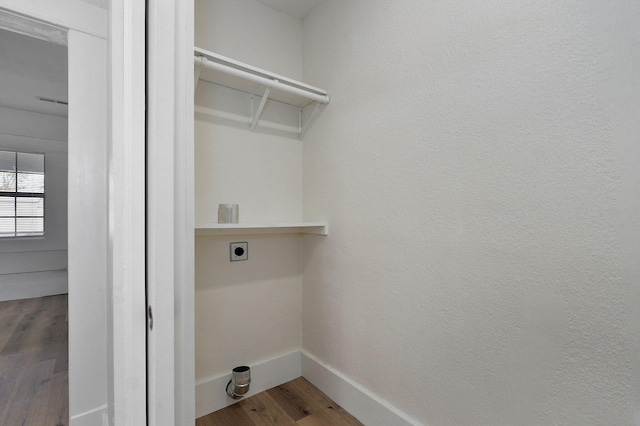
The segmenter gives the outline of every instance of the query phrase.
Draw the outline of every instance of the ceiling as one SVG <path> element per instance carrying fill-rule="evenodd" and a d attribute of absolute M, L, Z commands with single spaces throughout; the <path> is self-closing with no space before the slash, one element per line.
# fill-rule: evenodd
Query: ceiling
<path fill-rule="evenodd" d="M 63 105 L 40 101 L 36 97 L 42 97 L 64 101 L 68 99 L 67 90 L 67 47 L 6 30 L 0 29 L 0 107 L 4 107 L 60 116 L 67 116 L 67 107 Z M 301 19 L 318 3 L 323 0 L 256 0 L 261 3 L 282 13 Z M 81 0 L 98 7 L 104 7 L 108 4 L 107 0 Z"/>
<path fill-rule="evenodd" d="M 321 0 L 258 0 L 259 2 L 280 12 L 297 18 L 302 18 Z"/>
<path fill-rule="evenodd" d="M 0 29 L 0 106 L 28 111 L 61 116 L 67 116 L 67 106 L 36 100 L 37 96 L 65 101 L 68 99 L 67 90 L 67 47 L 9 31 Z"/>
<path fill-rule="evenodd" d="M 95 6 L 106 10 L 107 9 L 108 9 L 109 4 L 109 0 L 80 0 L 86 3 L 91 4 Z"/>

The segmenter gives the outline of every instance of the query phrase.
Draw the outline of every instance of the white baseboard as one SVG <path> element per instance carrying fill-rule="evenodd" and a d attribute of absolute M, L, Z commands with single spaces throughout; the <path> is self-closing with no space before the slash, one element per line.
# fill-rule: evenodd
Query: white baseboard
<path fill-rule="evenodd" d="M 68 279 L 66 270 L 56 270 L 54 271 L 32 272 L 0 275 L 0 301 L 4 301 L 40 297 L 68 293 Z"/>
<path fill-rule="evenodd" d="M 98 425 L 109 426 L 105 421 L 108 417 L 107 412 L 107 404 L 86 412 L 70 416 L 69 422 L 70 426 L 94 426 Z"/>
<path fill-rule="evenodd" d="M 386 401 L 338 371 L 326 365 L 306 351 L 301 351 L 302 375 L 316 387 L 364 424 L 368 426 L 421 426 L 421 423 L 413 419 Z"/>
<path fill-rule="evenodd" d="M 295 379 L 302 376 L 300 351 L 296 351 L 278 357 L 251 365 L 251 380 L 250 391 L 246 394 L 245 398 Z M 228 397 L 225 392 L 227 384 L 231 377 L 231 370 L 227 374 L 196 382 L 196 419 L 240 401 Z"/>
<path fill-rule="evenodd" d="M 265 361 L 251 365 L 251 384 L 250 389 L 245 398 L 303 376 L 347 411 L 367 426 L 422 426 L 422 424 L 338 371 L 326 365 L 306 351 L 296 351 Z M 196 382 L 196 419 L 240 401 L 228 397 L 225 392 L 226 386 L 231 377 L 231 373 Z"/>

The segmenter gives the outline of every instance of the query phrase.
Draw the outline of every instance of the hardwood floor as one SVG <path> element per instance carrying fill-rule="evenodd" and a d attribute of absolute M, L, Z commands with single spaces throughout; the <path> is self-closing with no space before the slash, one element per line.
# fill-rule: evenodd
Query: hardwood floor
<path fill-rule="evenodd" d="M 67 295 L 58 295 L 39 298 L 0 302 L 0 425 L 13 426 L 65 426 L 69 424 L 68 403 L 68 342 Z"/>
<path fill-rule="evenodd" d="M 238 403 L 200 418 L 196 420 L 196 426 L 255 426 L 282 425 L 319 426 L 354 425 L 363 425 L 305 379 L 301 377 L 292 381 L 242 400 Z"/>
<path fill-rule="evenodd" d="M 0 302 L 0 426 L 65 426 L 69 425 L 68 400 L 68 340 L 67 295 L 31 299 Z M 196 426 L 254 426 L 283 425 L 318 426 L 363 425 L 302 377 L 243 400 L 238 403 L 196 420 Z"/>

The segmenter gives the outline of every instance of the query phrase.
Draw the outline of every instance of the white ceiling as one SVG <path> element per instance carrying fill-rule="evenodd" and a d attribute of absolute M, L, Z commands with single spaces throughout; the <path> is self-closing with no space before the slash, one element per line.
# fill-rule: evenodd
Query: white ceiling
<path fill-rule="evenodd" d="M 297 18 L 302 18 L 321 0 L 258 0 L 259 2 L 280 12 Z"/>
<path fill-rule="evenodd" d="M 0 29 L 0 106 L 17 109 L 61 116 L 67 116 L 67 106 L 37 100 L 36 96 L 44 97 L 67 101 L 67 50 L 66 46 L 59 45 L 9 31 Z"/>
<path fill-rule="evenodd" d="M 108 2 L 109 0 L 80 0 L 86 3 L 88 3 L 106 10 L 106 8 L 107 10 L 109 5 Z"/>
<path fill-rule="evenodd" d="M 67 106 L 36 100 L 37 96 L 67 101 L 67 47 L 13 32 L 0 29 L 0 107 L 5 107 L 61 116 L 67 116 Z M 323 0 L 256 0 L 261 3 L 282 13 L 301 19 L 318 3 Z M 104 7 L 108 4 L 108 0 L 81 0 L 99 7 Z"/>

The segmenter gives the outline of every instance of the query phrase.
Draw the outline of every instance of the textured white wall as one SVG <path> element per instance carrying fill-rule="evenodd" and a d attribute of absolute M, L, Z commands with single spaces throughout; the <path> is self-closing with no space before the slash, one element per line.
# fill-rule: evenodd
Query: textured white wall
<path fill-rule="evenodd" d="M 255 0 L 195 0 L 195 45 L 242 62 L 288 77 L 300 80 L 302 76 L 301 45 L 301 21 L 291 16 L 285 15 Z"/>
<path fill-rule="evenodd" d="M 196 381 L 202 383 L 216 376 L 229 373 L 233 367 L 243 364 L 251 365 L 298 349 L 301 344 L 301 236 L 240 236 L 236 237 L 196 237 L 196 336 Z M 247 94 L 201 81 L 196 92 L 195 107 L 195 175 L 196 223 L 217 222 L 218 203 L 238 203 L 240 207 L 240 222 L 275 222 L 298 221 L 302 219 L 302 146 L 297 139 L 297 108 L 269 101 L 255 132 L 249 130 L 249 98 Z M 277 12 L 253 0 L 196 1 L 196 45 L 204 48 L 292 78 L 301 78 L 300 21 Z M 230 263 L 229 258 L 229 244 L 233 241 L 249 241 L 249 261 Z"/>
<path fill-rule="evenodd" d="M 327 218 L 332 232 L 325 240 L 305 240 L 303 303 L 303 348 L 427 425 L 558 424 L 568 425 L 639 424 L 638 333 L 640 233 L 639 170 L 640 3 L 632 1 L 439 1 L 325 0 L 303 20 L 304 81 L 327 89 L 333 98 L 304 141 L 304 210 L 306 219 Z"/>
<path fill-rule="evenodd" d="M 0 239 L 0 300 L 9 300 L 50 295 L 67 292 L 66 272 L 67 266 L 67 118 L 0 107 L 0 149 L 30 152 L 45 153 L 45 179 L 46 185 L 45 218 L 46 235 L 42 238 L 12 239 Z"/>
<path fill-rule="evenodd" d="M 297 236 L 281 236 L 228 237 L 220 238 L 196 237 L 196 381 L 201 382 L 221 374 L 229 373 L 233 367 L 240 365 L 251 365 L 299 349 L 301 342 L 301 238 Z M 241 262 L 229 262 L 229 243 L 235 241 L 249 241 L 249 260 Z"/>
<path fill-rule="evenodd" d="M 298 120 L 297 108 L 277 102 L 268 102 L 255 131 L 250 131 L 248 123 L 249 94 L 201 81 L 198 86 L 195 102 L 195 194 L 195 223 L 216 223 L 219 203 L 239 203 L 240 222 L 275 222 L 298 221 L 302 219 L 302 144 L 297 140 Z"/>

